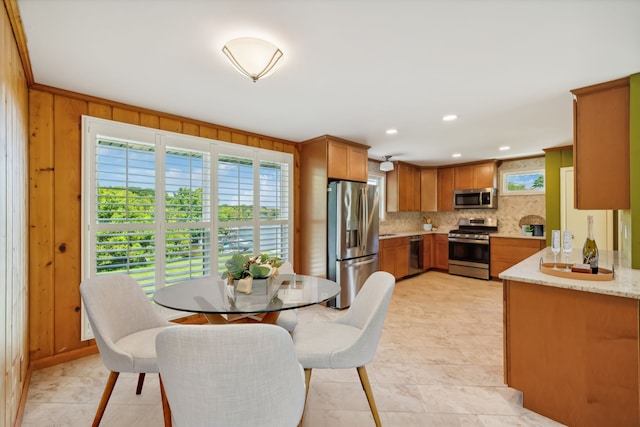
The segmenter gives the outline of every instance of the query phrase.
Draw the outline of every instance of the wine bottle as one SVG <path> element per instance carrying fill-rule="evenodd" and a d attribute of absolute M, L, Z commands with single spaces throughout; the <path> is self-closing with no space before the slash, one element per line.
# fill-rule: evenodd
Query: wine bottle
<path fill-rule="evenodd" d="M 593 216 L 589 215 L 587 218 L 588 226 L 588 235 L 583 246 L 583 264 L 589 264 L 591 269 L 592 274 L 598 274 L 598 249 L 595 240 L 593 236 Z"/>

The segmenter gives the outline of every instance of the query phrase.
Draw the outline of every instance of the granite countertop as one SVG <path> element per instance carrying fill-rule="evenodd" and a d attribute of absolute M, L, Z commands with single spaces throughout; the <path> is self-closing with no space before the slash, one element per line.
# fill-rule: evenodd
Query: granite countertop
<path fill-rule="evenodd" d="M 439 229 L 434 229 L 430 231 L 420 230 L 383 233 L 379 235 L 379 239 L 382 240 L 394 238 L 406 237 L 411 236 L 417 235 L 438 234 L 448 234 L 450 228 L 437 228 Z"/>
<path fill-rule="evenodd" d="M 620 260 L 618 251 L 602 250 L 599 254 L 599 263 L 601 267 L 615 270 L 614 279 L 610 281 L 593 281 L 553 276 L 539 270 L 540 258 L 546 263 L 554 261 L 550 247 L 548 247 L 501 273 L 498 278 L 505 280 L 511 280 L 547 286 L 629 298 L 640 299 L 640 269 L 631 269 L 628 263 Z M 581 250 L 575 247 L 568 260 L 573 263 L 581 262 Z M 565 262 L 565 257 L 562 253 L 558 255 L 558 262 Z"/>

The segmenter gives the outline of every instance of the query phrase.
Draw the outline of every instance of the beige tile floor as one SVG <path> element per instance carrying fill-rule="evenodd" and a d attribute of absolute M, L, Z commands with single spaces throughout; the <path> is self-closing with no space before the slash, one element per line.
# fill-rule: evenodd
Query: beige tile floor
<path fill-rule="evenodd" d="M 383 425 L 390 427 L 462 426 L 467 427 L 555 426 L 559 424 L 523 408 L 520 393 L 505 386 L 503 381 L 502 283 L 463 278 L 436 272 L 429 272 L 397 283 L 376 357 L 367 368 Z M 33 372 L 22 426 L 90 426 L 108 374 L 97 355 Z M 314 370 L 304 420 L 304 427 L 336 427 L 373 426 L 374 422 L 354 368 L 350 370 Z M 135 396 L 136 375 L 121 374 L 100 426 L 163 426 L 157 375 L 148 375 L 142 395 Z M 300 321 L 334 317 L 340 312 L 320 306 L 299 310 Z"/>

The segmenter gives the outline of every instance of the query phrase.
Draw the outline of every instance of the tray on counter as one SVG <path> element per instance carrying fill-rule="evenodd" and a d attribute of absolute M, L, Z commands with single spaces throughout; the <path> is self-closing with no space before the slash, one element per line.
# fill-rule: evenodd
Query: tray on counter
<path fill-rule="evenodd" d="M 614 277 L 614 270 L 600 267 L 598 269 L 598 274 L 583 273 L 563 270 L 568 266 L 570 269 L 573 264 L 561 263 L 544 263 L 540 258 L 540 271 L 546 274 L 561 277 L 579 280 L 598 281 L 611 281 Z M 553 269 L 555 265 L 558 269 Z"/>

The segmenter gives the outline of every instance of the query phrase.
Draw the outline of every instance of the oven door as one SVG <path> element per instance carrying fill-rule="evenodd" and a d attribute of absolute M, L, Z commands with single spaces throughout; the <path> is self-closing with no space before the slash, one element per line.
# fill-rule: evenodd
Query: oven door
<path fill-rule="evenodd" d="M 449 237 L 449 273 L 489 280 L 490 247 L 488 240 L 462 239 L 453 237 Z"/>

